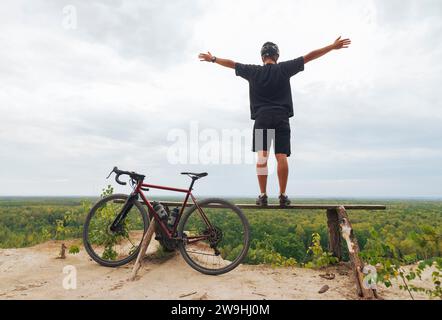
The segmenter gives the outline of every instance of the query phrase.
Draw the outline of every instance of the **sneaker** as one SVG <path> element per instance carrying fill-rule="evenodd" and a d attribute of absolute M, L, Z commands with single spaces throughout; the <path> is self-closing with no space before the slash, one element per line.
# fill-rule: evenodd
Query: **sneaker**
<path fill-rule="evenodd" d="M 291 203 L 291 202 L 288 197 L 287 195 L 281 195 L 280 194 L 279 199 L 280 206 L 285 207 L 285 206 L 289 206 Z"/>
<path fill-rule="evenodd" d="M 261 195 L 257 198 L 256 203 L 256 205 L 261 206 L 267 206 L 268 204 L 268 199 L 267 195 L 263 195 L 262 197 Z"/>

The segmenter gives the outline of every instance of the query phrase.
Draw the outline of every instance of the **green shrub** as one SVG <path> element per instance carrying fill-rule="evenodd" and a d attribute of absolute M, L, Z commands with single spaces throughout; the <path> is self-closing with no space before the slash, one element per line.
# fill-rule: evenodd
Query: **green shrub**
<path fill-rule="evenodd" d="M 313 233 L 312 238 L 312 242 L 307 251 L 307 254 L 311 254 L 311 260 L 305 264 L 305 267 L 310 268 L 322 268 L 328 266 L 328 265 L 337 263 L 338 259 L 328 252 L 324 252 L 321 245 L 321 236 L 317 233 Z"/>
<path fill-rule="evenodd" d="M 76 245 L 71 245 L 69 248 L 69 254 L 78 254 L 80 250 L 78 246 Z"/>

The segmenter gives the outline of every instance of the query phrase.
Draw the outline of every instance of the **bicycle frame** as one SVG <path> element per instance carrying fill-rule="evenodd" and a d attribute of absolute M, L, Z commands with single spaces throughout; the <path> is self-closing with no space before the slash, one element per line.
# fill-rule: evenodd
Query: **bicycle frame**
<path fill-rule="evenodd" d="M 192 189 L 195 181 L 193 178 L 189 189 L 184 189 L 162 186 L 157 185 L 147 184 L 142 181 L 138 182 L 138 183 L 131 195 L 132 196 L 140 195 L 141 199 L 148 208 L 149 214 L 153 215 L 154 218 L 161 228 L 164 234 L 170 239 L 179 240 L 183 240 L 176 237 L 176 232 L 183 213 L 189 198 L 191 198 L 193 203 L 197 208 L 202 218 L 206 224 L 210 229 L 214 229 L 211 224 L 204 212 L 198 204 L 197 200 L 192 193 Z M 182 193 L 185 193 L 185 198 L 181 209 L 172 229 L 171 231 L 163 221 L 162 221 L 150 202 L 147 198 L 143 192 L 142 188 L 147 188 L 163 190 Z M 208 238 L 209 236 L 205 236 L 187 236 L 187 243 L 194 243 Z"/>

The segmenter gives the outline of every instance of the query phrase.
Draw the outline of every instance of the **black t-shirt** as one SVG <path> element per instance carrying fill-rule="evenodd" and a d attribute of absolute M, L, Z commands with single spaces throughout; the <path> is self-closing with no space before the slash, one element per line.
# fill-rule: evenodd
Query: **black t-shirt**
<path fill-rule="evenodd" d="M 263 66 L 257 65 L 250 65 L 238 63 L 235 64 L 235 74 L 249 81 L 249 86 L 250 106 L 251 112 L 251 118 L 254 120 L 261 110 L 276 109 L 280 109 L 287 112 L 289 117 L 294 116 L 292 96 L 291 93 L 290 78 L 299 72 L 304 70 L 304 60 L 302 56 L 298 58 L 276 64 L 268 64 Z"/>

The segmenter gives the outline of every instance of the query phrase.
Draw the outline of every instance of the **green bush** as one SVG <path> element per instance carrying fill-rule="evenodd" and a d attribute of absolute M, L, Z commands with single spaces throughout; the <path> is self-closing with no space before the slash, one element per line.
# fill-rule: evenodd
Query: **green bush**
<path fill-rule="evenodd" d="M 322 268 L 328 266 L 328 265 L 337 263 L 338 259 L 328 252 L 324 252 L 321 245 L 321 236 L 317 233 L 312 234 L 312 245 L 308 248 L 307 253 L 312 255 L 311 260 L 305 264 L 305 267 L 310 268 Z"/>
<path fill-rule="evenodd" d="M 78 254 L 80 251 L 79 247 L 76 245 L 71 245 L 69 248 L 69 254 Z"/>

